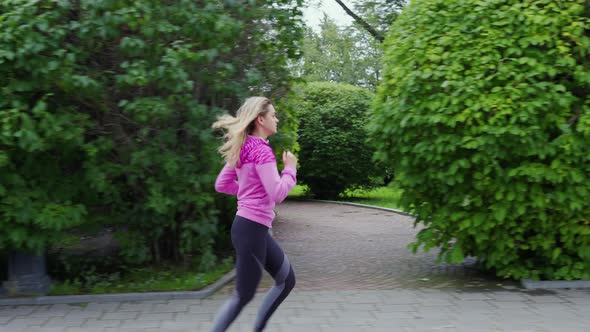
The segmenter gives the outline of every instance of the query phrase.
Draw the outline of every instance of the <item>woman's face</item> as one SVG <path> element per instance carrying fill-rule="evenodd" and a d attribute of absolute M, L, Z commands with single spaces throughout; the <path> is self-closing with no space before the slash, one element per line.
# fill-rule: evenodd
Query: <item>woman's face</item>
<path fill-rule="evenodd" d="M 277 117 L 276 118 L 276 113 L 274 108 L 273 105 L 268 105 L 267 108 L 268 108 L 268 112 L 262 116 L 261 115 L 258 124 L 259 128 L 269 135 L 269 136 L 277 133 L 277 125 L 279 121 Z"/>

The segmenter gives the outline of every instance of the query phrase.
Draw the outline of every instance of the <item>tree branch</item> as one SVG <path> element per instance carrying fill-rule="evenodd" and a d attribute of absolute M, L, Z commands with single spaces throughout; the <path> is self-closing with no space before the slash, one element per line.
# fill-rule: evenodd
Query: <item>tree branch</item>
<path fill-rule="evenodd" d="M 372 27 L 364 20 L 353 12 L 340 0 L 335 0 L 344 10 L 349 16 L 350 16 L 360 25 L 366 30 L 375 38 L 381 43 L 383 43 L 384 39 L 383 35 L 376 30 Z"/>

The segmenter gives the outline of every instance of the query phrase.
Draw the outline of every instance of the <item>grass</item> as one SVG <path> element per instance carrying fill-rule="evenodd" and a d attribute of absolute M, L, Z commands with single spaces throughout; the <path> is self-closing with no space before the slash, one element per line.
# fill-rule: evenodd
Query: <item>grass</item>
<path fill-rule="evenodd" d="M 370 190 L 361 190 L 359 189 L 346 192 L 343 200 L 350 202 L 396 209 L 401 209 L 399 202 L 401 195 L 401 190 L 389 186 L 387 187 L 381 187 Z"/>
<path fill-rule="evenodd" d="M 308 190 L 307 186 L 301 185 L 296 185 L 289 193 L 288 197 L 299 198 L 307 197 L 306 196 L 307 190 Z"/>
<path fill-rule="evenodd" d="M 399 199 L 401 195 L 401 190 L 396 188 L 394 183 L 391 183 L 390 185 L 369 190 L 358 189 L 346 191 L 340 198 L 341 201 L 377 206 L 395 209 L 400 209 Z M 309 197 L 308 188 L 302 185 L 296 185 L 290 193 L 288 197 L 301 198 Z"/>
<path fill-rule="evenodd" d="M 94 279 L 86 279 L 83 283 L 79 280 L 55 281 L 48 295 L 106 294 L 111 293 L 146 292 L 169 291 L 190 291 L 199 290 L 213 283 L 226 273 L 232 269 L 233 265 L 231 258 L 226 260 L 209 271 L 202 273 L 197 273 L 189 268 L 169 267 L 170 266 L 138 268 L 131 271 L 123 276 L 116 273 L 102 276 L 96 275 Z"/>

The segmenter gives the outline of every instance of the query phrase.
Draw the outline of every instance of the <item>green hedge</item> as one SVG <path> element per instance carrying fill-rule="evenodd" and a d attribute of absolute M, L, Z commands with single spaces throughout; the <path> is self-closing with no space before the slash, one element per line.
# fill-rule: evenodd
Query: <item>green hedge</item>
<path fill-rule="evenodd" d="M 376 172 L 372 159 L 373 149 L 366 143 L 367 133 L 365 128 L 369 110 L 373 95 L 370 91 L 350 85 L 324 82 L 316 82 L 299 86 L 295 95 L 290 102 L 295 105 L 299 120 L 298 135 L 300 167 L 298 173 L 298 179 L 307 186 L 317 198 L 334 199 L 345 190 L 371 185 L 371 176 Z"/>
<path fill-rule="evenodd" d="M 371 122 L 371 136 L 378 145 L 377 157 L 393 167 L 404 194 L 402 198 L 407 209 L 412 209 L 425 227 L 419 234 L 413 249 L 440 247 L 442 258 L 449 262 L 461 262 L 466 255 L 477 256 L 485 266 L 503 277 L 546 279 L 590 279 L 590 4 L 586 1 L 518 1 L 498 0 L 484 1 L 430 0 L 412 2 L 393 25 L 385 44 L 385 76 L 375 104 L 375 115 Z"/>
<path fill-rule="evenodd" d="M 286 61 L 299 58 L 297 44 L 301 36 L 300 1 L 282 0 L 238 3 L 231 1 L 154 1 L 108 0 L 104 1 L 0 0 L 0 249 L 42 250 L 73 228 L 102 228 L 105 224 L 116 227 L 125 258 L 131 262 L 189 259 L 193 255 L 200 255 L 203 266 L 210 265 L 218 226 L 218 209 L 228 206 L 213 190 L 215 175 L 222 165 L 215 149 L 220 143 L 211 133 L 210 125 L 223 110 L 236 110 L 244 97 L 253 94 L 265 94 L 276 99 L 284 93 L 291 82 Z"/>

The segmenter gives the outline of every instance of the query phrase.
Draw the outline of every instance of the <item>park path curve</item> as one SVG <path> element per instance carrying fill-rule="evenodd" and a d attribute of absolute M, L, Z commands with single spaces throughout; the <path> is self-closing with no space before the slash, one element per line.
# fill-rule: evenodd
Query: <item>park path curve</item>
<path fill-rule="evenodd" d="M 501 282 L 476 271 L 473 260 L 468 260 L 463 264 L 450 265 L 437 263 L 437 250 L 432 250 L 428 253 L 420 252 L 413 254 L 407 247 L 414 239 L 420 228 L 414 228 L 414 218 L 392 212 L 364 207 L 313 201 L 288 201 L 278 206 L 277 219 L 273 227 L 273 236 L 284 249 L 293 265 L 297 278 L 297 290 L 348 290 L 410 288 L 480 287 L 495 288 Z M 271 282 L 267 276 L 262 285 L 263 291 Z"/>

